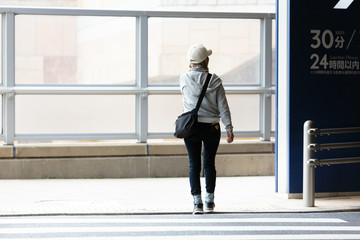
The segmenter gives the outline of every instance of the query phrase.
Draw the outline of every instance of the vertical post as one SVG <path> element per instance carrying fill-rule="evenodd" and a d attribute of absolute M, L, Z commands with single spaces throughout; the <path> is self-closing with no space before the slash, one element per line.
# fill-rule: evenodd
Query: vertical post
<path fill-rule="evenodd" d="M 15 86 L 15 14 L 11 12 L 7 12 L 2 14 L 2 80 L 5 87 L 11 87 Z M 3 101 L 2 112 L 3 120 L 3 132 L 5 139 L 5 144 L 10 145 L 14 145 L 15 133 L 15 97 L 14 93 L 7 93 L 2 95 Z"/>
<path fill-rule="evenodd" d="M 270 89 L 272 84 L 272 19 L 268 17 L 261 20 L 261 60 L 260 67 L 261 71 L 260 82 L 261 86 L 267 89 Z M 264 141 L 269 141 L 271 136 L 271 93 L 262 93 L 260 96 L 260 125 L 261 139 Z"/>
<path fill-rule="evenodd" d="M 139 16 L 136 20 L 136 83 L 139 88 L 147 88 L 148 84 L 148 16 Z M 136 133 L 138 138 L 138 142 L 145 143 L 147 142 L 148 126 L 148 97 L 146 93 L 140 93 L 136 95 Z"/>
<path fill-rule="evenodd" d="M 303 206 L 306 207 L 314 207 L 315 184 L 315 168 L 313 164 L 309 164 L 308 162 L 310 159 L 314 159 L 315 155 L 314 149 L 310 149 L 308 146 L 312 143 L 315 143 L 315 135 L 309 131 L 310 129 L 315 127 L 315 125 L 313 121 L 308 120 L 304 123 L 303 142 L 303 198 Z"/>

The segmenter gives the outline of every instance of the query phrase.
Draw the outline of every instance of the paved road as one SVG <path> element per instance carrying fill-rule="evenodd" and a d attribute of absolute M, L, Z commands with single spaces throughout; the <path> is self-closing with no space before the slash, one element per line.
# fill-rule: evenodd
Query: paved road
<path fill-rule="evenodd" d="M 118 239 L 165 240 L 184 239 L 199 240 L 259 239 L 360 239 L 360 212 L 350 212 L 348 213 L 322 213 L 262 214 L 215 214 L 195 215 L 138 215 L 104 216 L 63 216 L 7 217 L 0 217 L 0 239 L 27 239 L 76 240 L 85 239 L 89 240 L 96 239 Z"/>

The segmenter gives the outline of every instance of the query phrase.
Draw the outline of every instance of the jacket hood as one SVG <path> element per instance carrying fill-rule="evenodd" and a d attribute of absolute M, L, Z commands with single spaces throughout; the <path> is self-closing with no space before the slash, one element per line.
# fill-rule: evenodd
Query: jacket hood
<path fill-rule="evenodd" d="M 208 73 L 207 71 L 196 71 L 190 70 L 190 71 L 184 74 L 180 77 L 180 86 L 182 90 L 185 90 L 184 87 L 186 86 L 186 91 L 187 91 L 193 95 L 200 95 L 202 88 L 205 83 Z M 211 92 L 216 90 L 221 84 L 222 82 L 220 78 L 215 74 L 213 73 L 210 79 L 209 86 L 208 84 L 207 92 Z"/>

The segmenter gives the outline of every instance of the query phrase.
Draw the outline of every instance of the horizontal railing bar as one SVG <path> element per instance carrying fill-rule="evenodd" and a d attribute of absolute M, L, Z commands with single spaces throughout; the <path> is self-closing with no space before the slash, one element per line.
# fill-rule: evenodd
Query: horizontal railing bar
<path fill-rule="evenodd" d="M 355 127 L 351 128 L 337 128 L 323 129 L 319 129 L 318 128 L 317 133 L 321 135 L 332 134 L 350 133 L 355 133 L 360 132 L 360 127 Z"/>
<path fill-rule="evenodd" d="M 261 137 L 261 133 L 258 131 L 245 131 L 241 132 L 239 131 L 235 131 L 234 134 L 236 138 L 241 137 Z M 154 139 L 161 139 L 166 138 L 164 139 L 171 138 L 175 138 L 171 132 L 161 133 L 150 133 L 152 132 L 148 133 L 148 137 Z M 225 138 L 226 136 L 226 132 L 222 132 L 221 137 Z"/>
<path fill-rule="evenodd" d="M 347 148 L 356 148 L 360 147 L 360 142 L 345 142 L 343 143 L 338 143 L 320 144 L 311 144 L 309 145 L 309 149 L 317 151 L 320 150 L 322 151 L 323 150 L 340 149 Z"/>
<path fill-rule="evenodd" d="M 135 84 L 48 84 L 44 83 L 38 84 L 33 84 L 29 83 L 31 84 L 17 84 L 14 86 L 11 87 L 22 88 L 60 88 L 58 87 L 65 88 L 96 88 L 101 87 L 99 88 L 105 87 L 103 88 L 115 87 L 119 87 L 123 88 L 125 87 L 129 88 L 136 87 L 138 86 Z M 159 85 L 159 86 L 163 87 L 167 86 L 165 87 L 171 86 L 169 87 L 177 86 L 179 85 Z M 2 84 L 0 84 L 0 89 L 4 87 L 6 87 Z"/>
<path fill-rule="evenodd" d="M 314 165 L 318 166 L 329 165 L 342 164 L 359 163 L 360 161 L 360 157 L 356 157 L 352 158 L 342 158 L 324 159 L 321 160 L 317 159 L 310 159 L 309 162 L 313 162 L 314 164 Z"/>
<path fill-rule="evenodd" d="M 48 95 L 58 94 L 65 95 L 78 95 L 87 94 L 91 95 L 102 94 L 135 94 L 147 92 L 145 90 L 137 87 L 61 87 L 42 87 L 26 87 L 0 88 L 0 94 L 7 93 L 12 93 L 22 95 L 30 95 L 34 94 L 39 95 L 37 94 Z"/>
<path fill-rule="evenodd" d="M 257 19 L 270 18 L 275 19 L 275 13 L 257 13 L 235 12 L 218 12 L 212 11 L 208 12 L 202 11 L 144 11 L 145 15 L 151 17 L 173 18 L 221 18 L 242 19 Z"/>
<path fill-rule="evenodd" d="M 137 137 L 135 133 L 131 134 L 132 133 L 126 134 L 128 133 L 112 133 L 114 134 L 108 133 L 109 134 L 103 133 L 105 134 L 16 134 L 15 136 L 15 140 L 20 141 L 42 141 L 63 140 L 106 140 L 127 139 L 136 139 Z"/>
<path fill-rule="evenodd" d="M 22 88 L 60 88 L 58 87 L 65 88 L 112 88 L 116 87 L 121 88 L 127 87 L 128 88 L 137 88 L 137 84 L 47 84 L 43 83 L 45 84 L 17 84 L 11 87 Z M 223 83 L 224 88 L 261 88 L 261 84 L 233 84 Z M 148 84 L 147 88 L 175 88 L 180 89 L 180 88 L 179 84 Z M 0 84 L 0 89 L 5 88 L 4 84 Z M 271 89 L 275 89 L 275 86 L 271 86 Z"/>
<path fill-rule="evenodd" d="M 10 93 L 22 95 L 88 95 L 96 95 L 135 94 L 139 94 L 143 93 L 148 94 L 180 94 L 180 90 L 178 86 L 170 87 L 150 87 L 146 88 L 132 87 L 114 87 L 110 86 L 106 87 L 99 87 L 95 86 L 91 87 L 75 87 L 71 86 L 67 87 L 43 87 L 39 86 L 35 87 L 29 87 L 0 87 L 0 94 L 8 94 Z M 225 87 L 226 94 L 254 94 L 269 93 L 274 94 L 276 89 L 272 88 L 250 87 L 243 86 L 237 87 Z"/>
<path fill-rule="evenodd" d="M 270 18 L 275 19 L 275 13 L 259 13 L 237 12 L 233 12 L 193 11 L 151 11 L 117 10 L 110 10 L 106 9 L 102 10 L 94 9 L 87 9 L 65 8 L 33 8 L 11 7 L 0 7 L 0 13 L 10 12 L 15 14 L 38 15 L 56 15 L 79 16 L 98 16 L 121 17 L 133 17 L 146 16 L 151 17 L 174 18 L 224 18 L 247 19 L 257 19 Z"/>
<path fill-rule="evenodd" d="M 320 148 L 321 150 L 324 149 L 334 149 L 351 148 L 355 148 L 360 147 L 360 142 L 348 142 L 344 143 L 340 143 L 324 144 L 320 144 Z"/>
<path fill-rule="evenodd" d="M 136 139 L 137 137 L 135 133 L 134 134 L 128 133 L 130 134 L 122 133 L 104 133 L 100 134 L 15 134 L 15 141 L 41 141 L 64 140 L 106 140 L 127 139 Z M 261 133 L 258 131 L 246 131 L 242 132 L 238 131 L 235 131 L 234 134 L 237 138 L 240 137 L 261 137 Z M 163 138 L 168 139 L 174 138 L 173 133 L 171 132 L 167 132 L 163 133 L 149 133 L 147 137 L 154 139 L 159 139 Z M 222 137 L 226 137 L 226 133 L 222 132 Z M 2 139 L 0 135 L 0 140 Z"/>
<path fill-rule="evenodd" d="M 226 92 L 226 94 L 257 94 L 268 93 L 275 94 L 275 88 L 260 88 L 262 87 L 256 88 L 239 88 L 241 87 L 235 88 L 236 87 L 230 88 L 224 87 Z"/>

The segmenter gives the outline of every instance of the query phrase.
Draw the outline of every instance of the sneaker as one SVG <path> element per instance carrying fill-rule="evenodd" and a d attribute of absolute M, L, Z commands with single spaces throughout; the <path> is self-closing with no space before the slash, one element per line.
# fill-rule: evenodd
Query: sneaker
<path fill-rule="evenodd" d="M 215 205 L 214 202 L 205 202 L 205 212 L 214 212 Z"/>
<path fill-rule="evenodd" d="M 203 214 L 203 204 L 201 203 L 197 203 L 199 204 L 194 204 L 194 208 L 193 212 L 194 216 L 196 214 Z"/>

